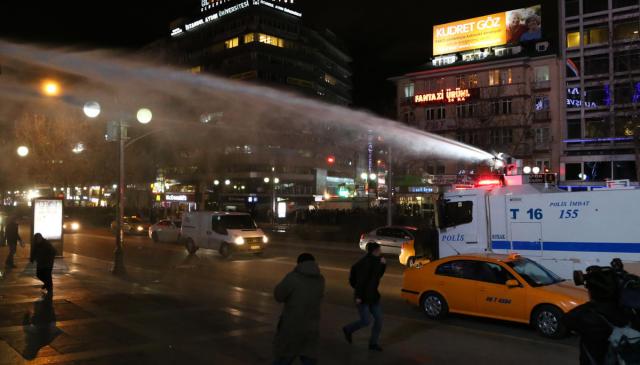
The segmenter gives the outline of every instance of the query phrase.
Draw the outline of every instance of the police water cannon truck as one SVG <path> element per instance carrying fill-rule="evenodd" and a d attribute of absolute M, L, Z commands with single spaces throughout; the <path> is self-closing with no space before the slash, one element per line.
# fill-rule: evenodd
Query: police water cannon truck
<path fill-rule="evenodd" d="M 592 265 L 606 265 L 616 257 L 627 263 L 640 263 L 640 189 L 631 187 L 623 188 L 606 188 L 590 191 L 570 192 L 557 188 L 553 174 L 511 176 L 502 175 L 478 180 L 473 186 L 459 186 L 444 194 L 437 205 L 436 223 L 439 235 L 437 258 L 477 252 L 516 253 L 534 260 L 566 279 L 570 279 L 575 270 L 583 270 Z"/>

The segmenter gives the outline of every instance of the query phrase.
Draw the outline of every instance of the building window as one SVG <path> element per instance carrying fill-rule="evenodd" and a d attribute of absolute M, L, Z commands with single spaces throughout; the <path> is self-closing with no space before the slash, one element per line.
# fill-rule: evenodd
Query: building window
<path fill-rule="evenodd" d="M 578 16 L 579 14 L 579 0 L 565 0 L 565 13 L 566 17 Z"/>
<path fill-rule="evenodd" d="M 617 8 L 630 6 L 634 6 L 638 5 L 638 4 L 637 0 L 613 0 L 613 8 Z"/>
<path fill-rule="evenodd" d="M 585 14 L 595 12 L 604 11 L 608 9 L 608 0 L 583 0 L 583 13 Z"/>
<path fill-rule="evenodd" d="M 237 37 L 228 40 L 224 42 L 225 44 L 225 48 L 228 49 L 238 47 L 239 43 L 239 38 Z"/>
<path fill-rule="evenodd" d="M 549 128 L 536 128 L 535 131 L 535 144 L 539 146 L 543 145 L 547 145 L 549 142 Z"/>
<path fill-rule="evenodd" d="M 489 84 L 490 86 L 499 85 L 500 83 L 500 70 L 492 70 L 490 71 L 489 72 Z"/>
<path fill-rule="evenodd" d="M 459 88 L 467 88 L 467 76 L 465 75 L 459 75 L 457 76 L 456 77 L 456 86 Z"/>
<path fill-rule="evenodd" d="M 588 118 L 585 122 L 585 138 L 605 138 L 610 136 L 610 125 L 607 119 L 601 118 Z"/>
<path fill-rule="evenodd" d="M 255 33 L 251 33 L 244 35 L 244 43 L 246 44 L 254 42 L 256 38 L 255 35 Z"/>
<path fill-rule="evenodd" d="M 468 78 L 468 87 L 471 88 L 475 88 L 479 87 L 479 79 L 477 74 L 470 74 Z"/>
<path fill-rule="evenodd" d="M 624 179 L 635 180 L 637 179 L 636 170 L 636 165 L 635 161 L 613 161 L 613 179 Z"/>
<path fill-rule="evenodd" d="M 281 38 L 261 33 L 259 35 L 259 42 L 262 43 L 282 48 L 284 47 L 284 40 Z"/>
<path fill-rule="evenodd" d="M 584 162 L 584 168 L 583 172 L 586 177 L 587 181 L 603 181 L 611 178 L 612 172 L 612 166 L 611 161 L 595 161 L 593 162 Z"/>
<path fill-rule="evenodd" d="M 570 139 L 578 139 L 582 138 L 582 132 L 581 123 L 579 119 L 570 119 L 568 120 L 567 121 L 567 137 Z"/>
<path fill-rule="evenodd" d="M 580 45 L 580 33 L 577 31 L 573 32 L 571 32 L 567 33 L 567 48 L 579 47 Z"/>
<path fill-rule="evenodd" d="M 464 118 L 473 117 L 475 114 L 475 104 L 460 104 L 456 105 L 456 114 L 458 118 Z"/>
<path fill-rule="evenodd" d="M 496 129 L 492 129 L 490 133 L 491 141 L 493 146 L 500 146 L 513 143 L 513 133 L 512 129 L 506 128 L 500 128 Z"/>
<path fill-rule="evenodd" d="M 428 121 L 445 119 L 446 117 L 446 110 L 444 106 L 438 106 L 440 107 L 426 108 L 425 111 L 425 119 Z"/>
<path fill-rule="evenodd" d="M 549 66 L 539 66 L 534 68 L 534 72 L 535 82 L 541 82 L 548 81 L 550 80 L 549 71 Z"/>
<path fill-rule="evenodd" d="M 430 121 L 435 120 L 435 114 L 436 116 L 435 109 L 433 108 L 426 108 L 425 111 L 425 120 Z"/>
<path fill-rule="evenodd" d="M 639 28 L 640 23 L 636 20 L 634 21 L 622 23 L 614 24 L 614 40 L 618 41 L 623 40 L 634 40 L 639 38 Z"/>
<path fill-rule="evenodd" d="M 608 27 L 597 27 L 595 28 L 585 29 L 584 32 L 585 36 L 584 43 L 586 45 L 603 44 L 608 43 L 608 38 L 609 34 Z"/>
<path fill-rule="evenodd" d="M 503 84 L 511 84 L 512 82 L 512 71 L 510 68 L 501 71 L 500 82 Z"/>
<path fill-rule="evenodd" d="M 325 73 L 324 77 L 324 81 L 328 84 L 335 86 L 337 82 L 336 78 L 326 73 Z"/>
<path fill-rule="evenodd" d="M 590 75 L 605 74 L 609 72 L 609 55 L 596 55 L 594 56 L 589 56 L 585 57 L 584 62 L 584 75 Z"/>
<path fill-rule="evenodd" d="M 535 101 L 534 110 L 537 111 L 544 111 L 549 110 L 550 104 L 549 97 L 546 95 L 539 95 L 535 96 Z"/>
<path fill-rule="evenodd" d="M 412 81 L 411 83 L 405 85 L 404 88 L 404 94 L 405 98 L 411 98 L 414 96 L 415 92 L 415 85 Z"/>
<path fill-rule="evenodd" d="M 538 159 L 535 161 L 535 165 L 540 168 L 544 173 L 545 169 L 551 169 L 550 161 L 547 159 Z"/>
<path fill-rule="evenodd" d="M 639 69 L 640 61 L 640 52 L 636 50 L 632 51 L 616 53 L 614 57 L 614 72 L 626 72 Z"/>
<path fill-rule="evenodd" d="M 511 114 L 512 112 L 512 99 L 508 98 L 503 99 L 495 100 L 491 103 L 491 108 L 492 114 L 496 115 L 507 114 Z"/>
<path fill-rule="evenodd" d="M 446 117 L 446 110 L 444 106 L 441 106 L 437 108 L 436 113 L 437 119 L 445 119 Z"/>

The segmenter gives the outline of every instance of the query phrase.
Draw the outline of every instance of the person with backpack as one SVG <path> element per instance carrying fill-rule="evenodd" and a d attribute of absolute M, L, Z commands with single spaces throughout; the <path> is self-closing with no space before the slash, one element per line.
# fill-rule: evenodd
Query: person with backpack
<path fill-rule="evenodd" d="M 293 271 L 287 274 L 283 280 L 275 287 L 274 296 L 277 302 L 285 304 L 280 318 L 274 344 L 275 365 L 292 364 L 298 357 L 303 364 L 313 365 L 317 363 L 317 350 L 319 339 L 319 331 L 321 304 L 324 294 L 325 280 L 313 255 L 306 253 L 301 253 L 297 260 L 297 265 Z"/>
<path fill-rule="evenodd" d="M 358 320 L 343 327 L 343 332 L 346 340 L 350 345 L 352 342 L 352 336 L 354 332 L 370 325 L 370 315 L 373 316 L 374 322 L 369 342 L 369 349 L 373 351 L 382 351 L 379 341 L 379 337 L 382 329 L 382 313 L 380 303 L 381 298 L 378 288 L 386 269 L 386 261 L 381 255 L 381 248 L 379 244 L 375 242 L 369 242 L 366 246 L 367 254 L 352 266 L 349 279 L 350 284 L 354 290 L 354 299 L 358 312 L 359 316 Z"/>
<path fill-rule="evenodd" d="M 633 332 L 640 334 L 630 327 L 630 319 L 627 312 L 619 304 L 620 293 L 617 274 L 610 268 L 603 268 L 596 266 L 588 267 L 584 280 L 590 296 L 590 301 L 575 308 L 563 317 L 564 324 L 571 330 L 580 334 L 580 365 L 631 364 L 640 364 L 640 362 L 624 362 L 624 357 L 629 355 L 629 341 L 637 341 L 636 346 L 640 343 L 640 337 L 635 340 Z M 636 356 L 640 354 L 637 350 L 631 349 L 630 356 Z"/>
<path fill-rule="evenodd" d="M 43 237 L 40 233 L 35 233 L 31 250 L 30 262 L 32 263 L 35 261 L 37 265 L 36 270 L 36 277 L 43 282 L 42 289 L 46 289 L 48 297 L 52 297 L 53 293 L 52 272 L 54 264 L 54 260 L 57 252 L 50 242 Z"/>

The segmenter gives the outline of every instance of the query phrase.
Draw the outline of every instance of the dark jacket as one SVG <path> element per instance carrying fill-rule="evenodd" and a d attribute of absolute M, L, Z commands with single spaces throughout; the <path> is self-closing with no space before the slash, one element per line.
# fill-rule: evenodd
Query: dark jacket
<path fill-rule="evenodd" d="M 370 254 L 367 254 L 352 266 L 351 271 L 354 287 L 355 298 L 361 299 L 364 304 L 374 304 L 379 302 L 381 296 L 378 290 L 380 280 L 384 274 L 387 266 L 381 262 L 381 258 Z"/>
<path fill-rule="evenodd" d="M 14 222 L 9 222 L 5 228 L 5 239 L 7 243 L 11 245 L 15 245 L 18 241 L 22 241 L 19 235 L 19 228 L 18 224 Z"/>
<path fill-rule="evenodd" d="M 33 243 L 31 250 L 30 262 L 36 262 L 39 268 L 52 268 L 54 265 L 54 261 L 56 254 L 56 250 L 48 240 L 44 239 L 39 243 Z"/>
<path fill-rule="evenodd" d="M 608 350 L 609 344 L 608 339 L 612 332 L 610 325 L 602 317 L 615 326 L 624 326 L 629 323 L 629 319 L 622 309 L 615 303 L 598 303 L 591 301 L 575 308 L 565 315 L 563 319 L 567 328 L 580 334 L 580 365 L 591 365 L 592 363 L 589 359 L 589 355 L 595 360 L 596 364 L 603 364 Z"/>
<path fill-rule="evenodd" d="M 324 295 L 325 279 L 321 274 L 318 264 L 314 261 L 306 261 L 297 265 L 295 269 L 291 272 L 275 287 L 274 296 L 277 302 L 284 303 L 284 307 L 281 315 L 274 343 L 274 354 L 276 358 L 293 357 L 302 355 L 312 358 L 317 358 L 316 354 L 319 338 L 319 327 L 322 299 Z"/>

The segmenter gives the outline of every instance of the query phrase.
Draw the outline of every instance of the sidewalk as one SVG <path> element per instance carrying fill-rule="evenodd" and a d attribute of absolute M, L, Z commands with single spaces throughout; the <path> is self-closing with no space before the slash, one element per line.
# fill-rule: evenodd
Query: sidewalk
<path fill-rule="evenodd" d="M 272 299 L 270 287 L 261 291 L 232 287 L 223 280 L 213 282 L 207 278 L 190 278 L 189 273 L 179 268 L 157 271 L 128 266 L 128 277 L 124 279 L 112 276 L 108 271 L 110 262 L 71 254 L 55 263 L 54 275 L 54 298 L 50 304 L 40 299 L 40 282 L 34 279 L 34 267 L 28 264 L 25 255 L 28 250 L 20 250 L 16 270 L 3 274 L 0 280 L 0 365 L 19 364 L 155 364 L 269 364 L 271 360 L 271 344 L 280 308 Z M 354 345 L 346 345 L 339 330 L 341 325 L 356 318 L 354 309 L 325 302 L 321 332 L 321 364 L 450 364 L 487 363 L 499 353 L 506 363 L 520 357 L 522 349 L 538 352 L 530 361 L 519 359 L 520 364 L 547 362 L 568 350 L 574 352 L 572 348 L 559 345 L 545 346 L 545 353 L 539 353 L 540 342 L 536 340 L 517 340 L 519 352 L 513 356 L 492 345 L 504 341 L 503 337 L 479 336 L 475 330 L 448 326 L 444 329 L 441 324 L 386 315 L 383 336 L 384 354 L 372 353 L 366 350 L 368 330 L 357 334 Z M 460 345 L 491 349 L 492 354 L 460 353 Z M 25 318 L 36 325 L 25 326 Z"/>

